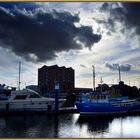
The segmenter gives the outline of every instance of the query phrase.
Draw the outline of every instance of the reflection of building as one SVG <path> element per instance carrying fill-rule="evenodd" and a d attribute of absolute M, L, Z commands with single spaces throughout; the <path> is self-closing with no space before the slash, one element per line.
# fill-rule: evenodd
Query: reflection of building
<path fill-rule="evenodd" d="M 66 94 L 67 96 L 67 93 L 73 93 L 74 89 L 75 82 L 74 77 L 75 74 L 73 69 L 71 68 L 67 68 L 63 66 L 64 67 L 58 67 L 57 65 L 49 66 L 44 65 L 44 66 L 38 69 L 38 89 L 40 94 L 44 95 L 48 93 L 50 93 L 52 96 L 54 92 L 55 81 L 59 82 L 60 87 L 60 91 L 61 95 L 65 95 Z"/>
<path fill-rule="evenodd" d="M 36 91 L 37 93 L 38 89 L 38 86 L 36 85 L 29 85 L 25 87 L 27 88 L 25 89 L 30 89 Z"/>

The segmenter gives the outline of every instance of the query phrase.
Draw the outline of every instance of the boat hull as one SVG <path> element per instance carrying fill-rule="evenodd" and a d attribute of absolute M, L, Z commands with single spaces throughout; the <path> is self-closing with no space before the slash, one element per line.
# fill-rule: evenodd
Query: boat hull
<path fill-rule="evenodd" d="M 130 104 L 127 105 L 125 104 L 118 106 L 120 105 L 116 106 L 113 106 L 112 103 L 76 103 L 77 108 L 80 114 L 83 115 L 108 115 L 123 114 L 129 113 L 138 112 L 140 111 L 140 103 Z"/>
<path fill-rule="evenodd" d="M 10 101 L 6 100 L 8 101 L 0 101 L 0 114 L 15 113 L 19 112 L 23 113 L 27 112 L 27 113 L 31 112 L 31 113 L 35 112 L 39 113 L 40 112 L 52 113 L 55 112 L 55 102 L 53 101 L 44 101 L 46 100 L 42 101 L 41 100 L 39 101 Z M 59 107 L 60 109 L 63 105 L 63 102 L 59 103 Z"/>

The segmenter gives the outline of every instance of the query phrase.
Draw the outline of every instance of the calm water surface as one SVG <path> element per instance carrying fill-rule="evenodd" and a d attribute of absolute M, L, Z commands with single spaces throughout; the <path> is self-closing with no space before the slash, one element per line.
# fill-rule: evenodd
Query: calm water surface
<path fill-rule="evenodd" d="M 92 118 L 94 117 L 84 118 L 82 117 L 78 114 L 67 114 L 63 115 L 40 115 L 8 116 L 9 117 L 0 116 L 0 137 L 23 137 L 21 138 L 27 137 L 48 138 L 124 138 L 122 137 L 129 138 L 140 138 L 140 116 L 138 115 L 113 118 Z"/>

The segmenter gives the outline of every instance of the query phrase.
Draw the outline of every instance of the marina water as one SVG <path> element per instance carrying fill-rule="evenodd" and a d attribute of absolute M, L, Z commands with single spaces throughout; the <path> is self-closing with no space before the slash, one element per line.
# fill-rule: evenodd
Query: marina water
<path fill-rule="evenodd" d="M 88 118 L 84 118 L 82 117 L 78 114 L 66 114 L 52 115 L 54 114 L 48 115 L 45 114 L 41 115 L 34 115 L 6 116 L 0 116 L 0 136 L 1 138 L 5 137 L 16 138 L 16 137 L 23 138 L 33 138 L 31 137 L 40 138 L 140 138 L 140 128 L 139 130 L 140 122 L 140 115 L 134 115 L 121 117 L 121 116 L 117 117 L 95 118 L 92 117 Z"/>

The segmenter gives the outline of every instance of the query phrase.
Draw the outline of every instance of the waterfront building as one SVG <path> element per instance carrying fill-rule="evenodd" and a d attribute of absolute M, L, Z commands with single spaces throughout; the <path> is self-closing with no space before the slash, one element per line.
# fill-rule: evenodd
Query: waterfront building
<path fill-rule="evenodd" d="M 60 94 L 61 98 L 63 95 L 64 97 L 74 92 L 75 82 L 75 73 L 74 68 L 73 70 L 70 66 L 70 68 L 66 68 L 65 66 L 61 67 L 57 66 L 58 65 L 48 66 L 44 65 L 44 66 L 38 69 L 38 91 L 41 95 L 46 96 L 44 95 L 53 97 L 54 96 L 54 92 L 55 82 L 58 82 L 60 86 Z"/>
<path fill-rule="evenodd" d="M 74 90 L 75 95 L 76 94 L 83 93 L 92 92 L 94 90 L 92 88 L 88 88 L 76 87 Z"/>
<path fill-rule="evenodd" d="M 99 92 L 104 91 L 102 92 L 109 91 L 109 85 L 108 85 L 104 83 L 105 84 L 98 84 L 97 88 L 96 86 L 96 91 Z"/>
<path fill-rule="evenodd" d="M 1 99 L 6 99 L 10 96 L 11 92 L 11 91 L 15 91 L 16 89 L 16 87 L 14 87 L 8 86 L 4 84 L 0 84 L 0 99 L 3 100 Z"/>

